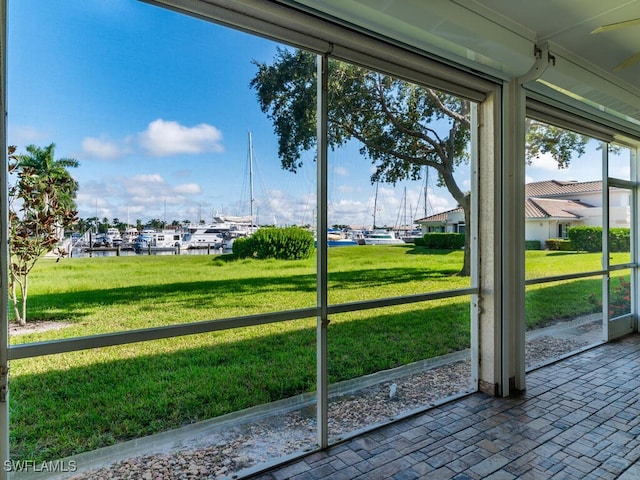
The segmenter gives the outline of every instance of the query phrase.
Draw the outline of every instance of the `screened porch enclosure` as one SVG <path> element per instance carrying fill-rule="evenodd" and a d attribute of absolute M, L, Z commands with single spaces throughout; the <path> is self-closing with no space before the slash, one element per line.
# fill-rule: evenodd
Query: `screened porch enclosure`
<path fill-rule="evenodd" d="M 590 70 L 563 46 L 539 41 L 508 2 L 485 1 L 466 9 L 456 3 L 415 5 L 397 1 L 384 10 L 357 0 L 343 2 L 188 0 L 119 0 L 108 6 L 98 1 L 4 0 L 2 6 L 3 145 L 24 154 L 31 145 L 55 145 L 55 158 L 80 160 L 70 172 L 77 182 L 78 223 L 68 227 L 69 242 L 83 235 L 78 224 L 100 235 L 117 226 L 174 238 L 174 244 L 123 255 L 90 248 L 88 255 L 44 256 L 31 271 L 27 327 L 19 327 L 12 307 L 11 282 L 2 282 L 3 329 L 0 442 L 5 468 L 0 478 L 48 478 L 41 465 L 73 480 L 123 472 L 129 464 L 137 476 L 159 473 L 147 466 L 155 461 L 177 474 L 190 465 L 198 475 L 247 477 L 283 463 L 480 392 L 502 399 L 527 390 L 526 373 L 637 331 L 638 161 L 640 114 L 638 90 L 614 81 L 606 88 L 584 71 Z M 308 255 L 293 259 L 260 258 L 259 249 L 241 259 L 239 246 L 259 231 L 295 229 L 311 246 Z M 16 179 L 5 161 L 2 189 L 3 247 L 0 256 L 2 278 L 11 278 L 10 204 Z M 228 246 L 189 252 L 180 242 L 186 232 L 225 223 Z M 432 247 L 428 236 L 456 236 L 463 246 Z M 600 88 L 600 98 L 579 87 L 572 93 L 570 77 Z M 242 236 L 228 226 L 249 217 L 250 233 Z"/>

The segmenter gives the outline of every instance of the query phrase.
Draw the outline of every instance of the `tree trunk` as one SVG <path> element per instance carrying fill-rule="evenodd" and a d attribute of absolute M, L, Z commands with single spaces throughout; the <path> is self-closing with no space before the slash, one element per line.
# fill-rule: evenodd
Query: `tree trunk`
<path fill-rule="evenodd" d="M 21 292 L 22 294 L 22 315 L 19 323 L 20 323 L 21 327 L 26 325 L 27 299 L 28 291 L 28 275 L 25 275 L 24 280 L 23 288 Z"/>
<path fill-rule="evenodd" d="M 470 243 L 471 237 L 471 194 L 466 194 L 460 190 L 453 176 L 453 168 L 438 168 L 434 166 L 440 173 L 443 179 L 445 185 L 464 213 L 465 229 L 466 229 L 465 238 L 464 255 L 463 266 L 459 274 L 461 276 L 469 276 L 471 272 L 471 254 Z"/>
<path fill-rule="evenodd" d="M 469 201 L 469 197 L 467 195 L 465 205 L 462 205 L 463 210 L 464 214 L 465 224 L 465 236 L 464 255 L 463 266 L 459 274 L 461 276 L 470 276 L 471 272 L 471 237 L 472 233 L 471 216 L 470 207 L 471 209 L 471 202 Z"/>
<path fill-rule="evenodd" d="M 471 273 L 471 236 L 472 232 L 471 217 L 471 208 L 470 193 L 469 195 L 465 195 L 463 200 L 459 202 L 460 208 L 463 210 L 465 227 L 465 240 L 464 247 L 463 264 L 462 268 L 458 274 L 460 276 L 469 276 Z"/>
<path fill-rule="evenodd" d="M 26 298 L 24 294 L 25 289 L 22 281 L 14 277 L 13 276 L 11 283 L 11 288 L 12 300 L 14 308 L 14 313 L 17 321 L 20 326 L 26 326 L 26 319 L 24 314 L 26 310 Z M 17 289 L 20 288 L 20 294 L 21 300 L 19 304 L 18 299 Z"/>

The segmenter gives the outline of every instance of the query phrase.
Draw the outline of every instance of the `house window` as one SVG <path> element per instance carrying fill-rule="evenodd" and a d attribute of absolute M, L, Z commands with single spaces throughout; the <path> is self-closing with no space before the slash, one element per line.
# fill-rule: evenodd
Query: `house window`
<path fill-rule="evenodd" d="M 568 229 L 570 225 L 566 223 L 559 223 L 558 226 L 558 238 L 562 238 L 564 239 L 568 238 Z"/>

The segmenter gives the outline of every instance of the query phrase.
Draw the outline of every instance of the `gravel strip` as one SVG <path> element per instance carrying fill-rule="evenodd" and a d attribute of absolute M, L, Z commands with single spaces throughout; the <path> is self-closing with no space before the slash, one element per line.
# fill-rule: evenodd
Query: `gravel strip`
<path fill-rule="evenodd" d="M 194 440 L 179 450 L 168 452 L 160 452 L 128 459 L 88 472 L 78 473 L 68 478 L 72 480 L 118 480 L 131 479 L 154 480 L 217 479 L 227 478 L 244 469 L 283 457 L 288 454 L 314 448 L 316 440 L 315 410 L 313 406 L 304 411 L 295 411 L 228 428 Z M 331 440 L 339 440 L 340 436 L 374 424 L 387 421 L 400 414 L 441 401 L 456 394 L 470 390 L 471 367 L 469 361 L 460 361 L 417 374 L 382 383 L 330 401 L 329 408 L 329 429 Z M 544 334 L 526 341 L 526 365 L 536 365 L 553 358 L 557 358 L 592 343 L 593 332 L 601 327 L 597 324 L 582 325 L 574 338 L 559 338 Z"/>

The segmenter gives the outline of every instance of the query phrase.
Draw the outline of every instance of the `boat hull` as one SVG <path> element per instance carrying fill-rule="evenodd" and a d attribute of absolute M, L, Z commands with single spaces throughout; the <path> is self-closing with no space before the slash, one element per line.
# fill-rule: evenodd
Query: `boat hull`
<path fill-rule="evenodd" d="M 364 244 L 367 245 L 398 245 L 406 243 L 402 240 L 400 239 L 369 239 L 365 238 L 364 240 Z"/>
<path fill-rule="evenodd" d="M 330 247 L 336 247 L 353 246 L 357 246 L 358 242 L 354 240 L 348 239 L 343 239 L 339 240 L 328 240 L 326 244 Z"/>
<path fill-rule="evenodd" d="M 365 245 L 391 245 L 404 244 L 404 241 L 396 236 L 394 232 L 382 231 L 374 231 L 364 236 L 364 241 Z"/>

